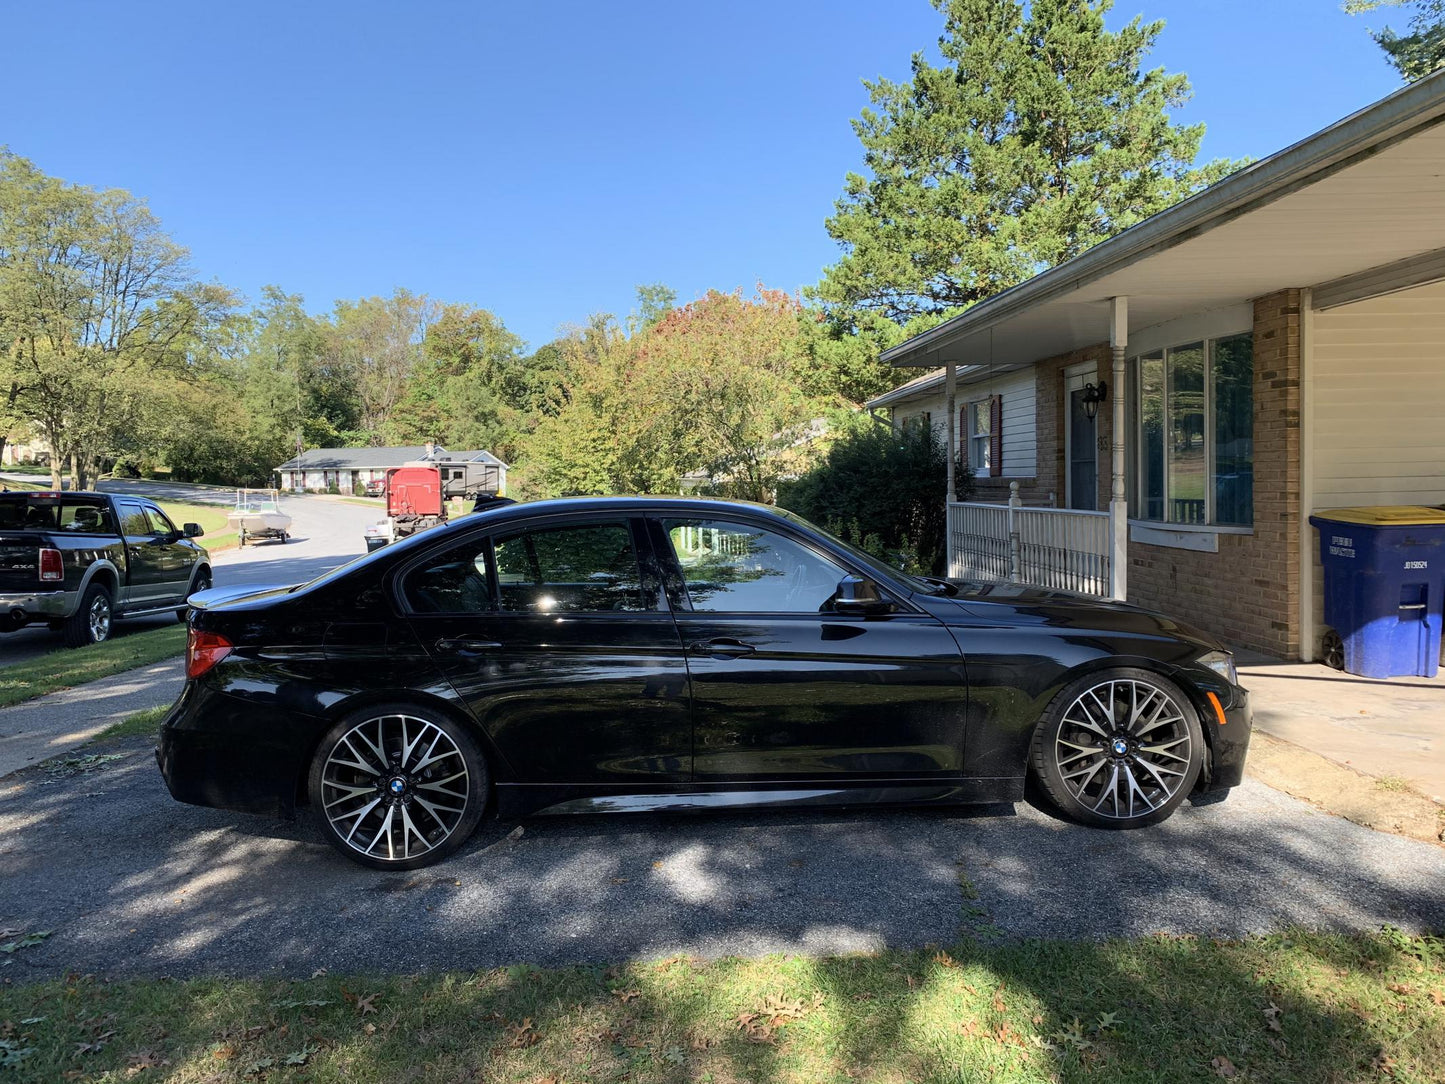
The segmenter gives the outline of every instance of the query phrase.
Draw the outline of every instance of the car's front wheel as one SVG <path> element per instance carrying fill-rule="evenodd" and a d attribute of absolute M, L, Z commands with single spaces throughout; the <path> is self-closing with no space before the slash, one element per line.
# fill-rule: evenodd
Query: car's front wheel
<path fill-rule="evenodd" d="M 432 864 L 452 853 L 470 837 L 484 812 L 490 780 L 484 755 L 468 730 L 443 714 L 417 705 L 389 704 L 363 709 L 337 722 L 324 737 L 310 767 L 307 795 L 328 841 L 346 857 L 373 868 L 407 870 Z"/>
<path fill-rule="evenodd" d="M 1198 714 L 1179 686 L 1152 671 L 1116 669 L 1088 675 L 1072 683 L 1057 695 L 1034 732 L 1032 766 L 1049 799 L 1070 818 L 1096 827 L 1134 828 L 1157 823 L 1167 818 L 1192 790 L 1205 762 L 1204 740 Z"/>

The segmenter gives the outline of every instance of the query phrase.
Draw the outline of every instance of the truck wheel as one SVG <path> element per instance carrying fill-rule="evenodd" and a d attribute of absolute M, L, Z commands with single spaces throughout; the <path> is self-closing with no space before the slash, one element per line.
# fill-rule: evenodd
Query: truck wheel
<path fill-rule="evenodd" d="M 80 605 L 74 614 L 66 620 L 62 629 L 63 640 L 66 646 L 76 648 L 103 642 L 109 638 L 112 626 L 113 614 L 111 594 L 103 584 L 93 583 L 84 594 Z"/>

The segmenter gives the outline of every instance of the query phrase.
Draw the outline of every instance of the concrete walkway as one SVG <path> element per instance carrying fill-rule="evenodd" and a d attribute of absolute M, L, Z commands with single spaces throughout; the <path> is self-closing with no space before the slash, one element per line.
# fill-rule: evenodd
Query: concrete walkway
<path fill-rule="evenodd" d="M 184 684 L 183 659 L 174 658 L 29 701 L 0 711 L 0 777 L 45 759 L 69 751 L 137 711 L 173 702 Z"/>
<path fill-rule="evenodd" d="M 1319 664 L 1280 661 L 1259 656 L 1240 655 L 1241 683 L 1250 690 L 1256 728 L 1376 778 L 1405 780 L 1438 803 L 1445 803 L 1445 674 L 1432 678 L 1409 677 L 1370 679 L 1342 673 Z"/>

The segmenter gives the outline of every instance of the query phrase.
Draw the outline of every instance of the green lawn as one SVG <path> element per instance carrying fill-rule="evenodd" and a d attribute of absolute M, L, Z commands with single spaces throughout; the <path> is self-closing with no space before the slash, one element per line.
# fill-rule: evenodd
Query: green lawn
<path fill-rule="evenodd" d="M 1236 1079 L 1257 1082 L 1439 1081 L 1445 1062 L 1445 943 L 1388 929 L 1373 936 L 1341 936 L 1298 932 L 1240 941 L 1158 937 L 1114 943 L 964 942 L 943 950 L 835 957 L 696 960 L 684 957 L 608 968 L 506 969 L 409 977 L 316 975 L 309 979 L 225 979 L 117 981 L 72 973 L 64 980 L 0 987 L 0 1063 L 15 1082 L 159 1080 L 170 1082 L 461 1082 L 796 1082 L 1125 1081 L 1145 1083 Z"/>
<path fill-rule="evenodd" d="M 177 624 L 146 631 L 121 635 L 104 643 L 77 649 L 60 648 L 45 655 L 0 669 L 0 709 L 61 689 L 79 685 L 178 655 L 184 650 L 186 635 L 185 626 Z"/>
<path fill-rule="evenodd" d="M 210 552 L 235 546 L 238 541 L 238 534 L 230 529 L 226 508 L 218 505 L 176 502 L 157 502 L 179 529 L 185 522 L 197 522 L 206 533 L 198 540 Z"/>

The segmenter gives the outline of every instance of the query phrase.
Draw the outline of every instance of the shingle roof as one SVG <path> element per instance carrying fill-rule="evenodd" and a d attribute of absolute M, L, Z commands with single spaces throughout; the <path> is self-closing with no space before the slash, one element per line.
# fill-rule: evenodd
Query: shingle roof
<path fill-rule="evenodd" d="M 405 446 L 401 447 L 373 447 L 321 448 L 308 450 L 275 468 L 279 471 L 300 470 L 374 470 L 395 467 L 426 458 L 428 449 L 424 446 Z M 489 465 L 506 466 L 503 462 L 485 450 L 450 452 L 438 446 L 433 452 L 437 460 L 477 462 Z"/>

